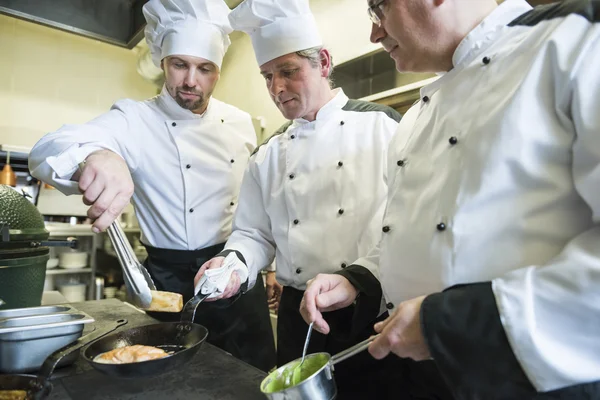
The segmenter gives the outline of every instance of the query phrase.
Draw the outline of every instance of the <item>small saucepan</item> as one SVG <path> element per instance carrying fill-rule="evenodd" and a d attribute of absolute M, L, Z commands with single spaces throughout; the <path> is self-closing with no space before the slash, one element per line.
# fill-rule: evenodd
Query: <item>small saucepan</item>
<path fill-rule="evenodd" d="M 112 323 L 103 329 L 98 329 L 80 338 L 76 341 L 58 350 L 47 357 L 42 366 L 38 375 L 15 374 L 11 375 L 0 375 L 0 391 L 23 391 L 27 393 L 26 400 L 39 400 L 46 399 L 49 395 L 52 389 L 52 385 L 49 379 L 58 363 L 65 357 L 92 342 L 113 331 L 128 322 L 125 318 Z"/>
<path fill-rule="evenodd" d="M 290 382 L 294 369 L 301 363 L 301 357 L 280 367 L 268 375 L 262 382 L 260 387 L 262 392 L 270 400 L 301 400 L 305 399 L 316 400 L 330 400 L 335 398 L 337 394 L 337 389 L 333 375 L 334 365 L 367 349 L 369 345 L 379 334 L 365 340 L 333 356 L 327 353 L 316 353 L 307 355 L 301 368 L 299 382 Z"/>

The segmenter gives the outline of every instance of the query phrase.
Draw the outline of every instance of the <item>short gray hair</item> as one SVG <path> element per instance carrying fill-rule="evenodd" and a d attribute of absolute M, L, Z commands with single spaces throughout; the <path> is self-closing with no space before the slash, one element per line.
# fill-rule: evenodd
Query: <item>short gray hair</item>
<path fill-rule="evenodd" d="M 295 52 L 297 55 L 303 58 L 307 59 L 313 68 L 318 68 L 320 65 L 321 59 L 320 55 L 320 51 L 325 48 L 322 46 L 318 46 Z M 330 53 L 331 66 L 327 78 L 329 83 L 330 87 L 333 87 L 333 82 L 332 75 L 334 67 L 333 58 Z"/>

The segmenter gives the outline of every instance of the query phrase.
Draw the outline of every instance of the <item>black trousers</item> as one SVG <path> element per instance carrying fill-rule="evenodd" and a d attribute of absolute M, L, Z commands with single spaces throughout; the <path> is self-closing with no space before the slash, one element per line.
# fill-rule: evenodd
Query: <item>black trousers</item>
<path fill-rule="evenodd" d="M 387 399 L 442 400 L 453 399 L 433 361 L 418 362 L 408 359 L 402 359 L 392 354 L 382 360 L 376 360 L 366 351 L 335 365 L 334 374 L 338 390 L 338 399 Z M 284 287 L 279 307 L 277 330 L 277 365 L 281 366 L 288 362 L 301 357 L 308 326 L 299 312 L 300 303 L 304 292 L 290 287 Z M 307 353 L 326 352 L 333 355 L 375 334 L 372 328 L 375 323 L 386 318 L 387 313 L 374 320 L 357 334 L 348 335 L 352 330 L 351 324 L 354 311 L 352 306 L 347 308 L 323 314 L 331 329 L 330 335 L 324 335 L 315 331 L 312 334 Z"/>
<path fill-rule="evenodd" d="M 235 301 L 227 300 L 200 303 L 194 321 L 204 326 L 209 330 L 207 341 L 240 359 L 264 371 L 268 371 L 275 366 L 275 348 L 265 289 L 259 276 L 256 286 Z M 204 249 L 189 251 L 162 249 L 146 246 L 149 255 L 144 263 L 155 283 L 158 290 L 175 292 L 183 295 L 184 302 L 193 297 L 195 275 L 204 262 L 208 261 L 223 249 L 224 244 L 218 244 Z M 175 321 L 180 319 L 180 313 L 158 313 L 148 313 L 156 319 L 164 321 Z"/>

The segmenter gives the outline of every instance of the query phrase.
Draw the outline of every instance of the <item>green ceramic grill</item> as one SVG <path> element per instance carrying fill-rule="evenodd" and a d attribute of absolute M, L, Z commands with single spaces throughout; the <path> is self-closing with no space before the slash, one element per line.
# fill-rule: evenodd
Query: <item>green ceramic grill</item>
<path fill-rule="evenodd" d="M 0 305 L 0 309 L 39 306 L 41 301 L 46 271 L 46 264 L 49 257 L 49 250 L 47 240 L 50 234 L 45 228 L 43 218 L 35 206 L 20 193 L 7 185 L 0 185 L 0 298 L 4 303 Z"/>

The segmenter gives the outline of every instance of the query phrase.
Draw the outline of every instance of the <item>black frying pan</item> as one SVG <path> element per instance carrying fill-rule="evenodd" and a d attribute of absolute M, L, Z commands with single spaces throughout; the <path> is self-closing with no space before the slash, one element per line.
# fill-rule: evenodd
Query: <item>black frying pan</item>
<path fill-rule="evenodd" d="M 39 400 L 47 398 L 52 389 L 52 385 L 49 380 L 55 368 L 62 359 L 77 350 L 99 338 L 113 331 L 119 327 L 127 323 L 127 319 L 121 319 L 102 329 L 98 329 L 80 338 L 76 341 L 56 351 L 47 357 L 42 366 L 38 375 L 15 374 L 11 375 L 0 375 L 0 390 L 22 390 L 27 392 L 27 399 Z"/>
<path fill-rule="evenodd" d="M 99 340 L 90 345 L 83 350 L 83 356 L 90 364 L 94 368 L 110 376 L 125 378 L 133 378 L 157 375 L 177 367 L 189 361 L 197 352 L 208 336 L 208 330 L 201 325 L 189 322 L 173 322 L 171 323 L 159 323 L 137 327 L 114 333 Z M 167 357 L 140 362 L 124 364 L 105 364 L 92 361 L 96 356 L 114 349 L 132 345 L 143 345 L 157 347 L 174 354 Z"/>

